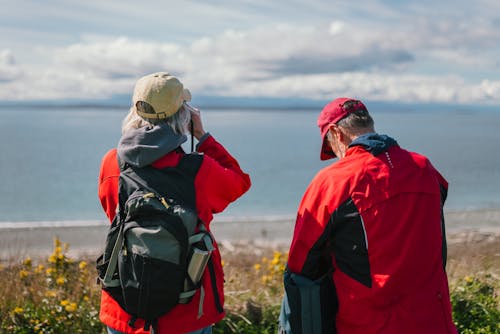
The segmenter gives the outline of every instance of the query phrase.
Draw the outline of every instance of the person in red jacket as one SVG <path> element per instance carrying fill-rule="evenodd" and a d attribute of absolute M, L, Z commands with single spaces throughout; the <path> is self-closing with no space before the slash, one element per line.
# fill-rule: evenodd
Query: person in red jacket
<path fill-rule="evenodd" d="M 446 270 L 446 243 L 443 208 L 447 193 L 448 183 L 425 156 L 402 149 L 390 136 L 375 133 L 373 120 L 363 102 L 350 98 L 338 98 L 326 105 L 317 119 L 322 140 L 321 161 L 337 157 L 338 161 L 322 169 L 313 179 L 303 197 L 298 210 L 293 238 L 290 247 L 285 286 L 290 306 L 292 323 L 303 325 L 304 318 L 297 314 L 297 309 L 301 307 L 295 290 L 291 289 L 290 277 L 306 278 L 317 283 L 326 278 L 334 288 L 330 300 L 325 300 L 326 293 L 318 294 L 319 310 L 331 309 L 334 314 L 321 314 L 322 321 L 330 322 L 332 329 L 319 332 L 336 332 L 340 334 L 413 334 L 456 333 L 452 318 L 449 291 Z M 329 286 L 321 282 L 321 289 Z M 306 304 L 302 298 L 302 308 Z"/>
<path fill-rule="evenodd" d="M 251 182 L 249 176 L 242 171 L 238 163 L 214 137 L 204 130 L 199 110 L 191 107 L 185 102 L 191 101 L 191 94 L 177 78 L 164 71 L 145 76 L 136 83 L 132 106 L 122 125 L 122 136 L 117 148 L 106 153 L 102 160 L 99 177 L 98 194 L 103 208 L 110 222 L 115 218 L 118 201 L 120 170 L 117 157 L 135 167 L 152 166 L 158 169 L 177 165 L 185 153 L 180 145 L 188 140 L 186 134 L 190 132 L 198 141 L 196 149 L 204 157 L 194 180 L 196 212 L 208 231 L 214 214 L 222 211 L 232 202 L 241 196 L 250 188 Z M 224 317 L 223 269 L 217 245 L 214 241 L 215 249 L 212 253 L 215 275 L 210 274 L 207 267 L 202 279 L 204 296 L 200 296 L 200 288 L 188 304 L 180 304 L 157 320 L 157 334 L 194 333 L 211 334 L 211 326 Z M 144 323 L 143 319 L 137 319 L 132 327 L 128 325 L 133 316 L 124 311 L 108 292 L 102 290 L 100 319 L 107 327 L 109 333 L 148 333 L 143 330 Z M 192 120 L 192 128 L 188 126 Z"/>

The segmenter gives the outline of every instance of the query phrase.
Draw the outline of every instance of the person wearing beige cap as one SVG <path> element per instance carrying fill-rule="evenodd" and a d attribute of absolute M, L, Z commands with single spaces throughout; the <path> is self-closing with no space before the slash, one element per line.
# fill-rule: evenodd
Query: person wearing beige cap
<path fill-rule="evenodd" d="M 215 213 L 222 212 L 227 206 L 245 193 L 250 187 L 251 183 L 249 175 L 243 172 L 235 158 L 210 134 L 204 130 L 200 110 L 187 104 L 191 99 L 191 94 L 176 77 L 166 72 L 159 72 L 144 76 L 137 81 L 134 91 L 132 105 L 122 124 L 122 135 L 117 148 L 106 153 L 101 164 L 98 189 L 101 204 L 110 222 L 114 219 L 118 208 L 124 206 L 124 192 L 120 175 L 125 165 L 136 170 L 152 167 L 156 170 L 168 172 L 174 171 L 180 177 L 167 179 L 160 177 L 156 180 L 160 188 L 168 184 L 169 195 L 195 210 L 205 229 L 210 232 L 210 224 Z M 189 333 L 206 334 L 211 333 L 211 326 L 224 317 L 223 273 L 219 251 L 214 240 L 209 265 L 205 268 L 201 280 L 201 287 L 187 304 L 179 304 L 158 319 L 154 328 L 155 334 Z M 103 288 L 101 302 L 100 319 L 107 327 L 109 333 L 149 333 L 148 324 L 142 319 L 134 319 L 107 290 Z M 197 139 L 196 152 L 185 153 L 181 145 L 186 142 L 189 132 Z"/>
<path fill-rule="evenodd" d="M 286 294 L 283 302 L 280 320 L 282 333 L 394 334 L 457 333 L 452 319 L 450 299 L 446 271 L 446 240 L 443 208 L 449 184 L 424 155 L 402 149 L 393 138 L 375 132 L 374 121 L 364 103 L 356 99 L 344 97 L 335 99 L 326 105 L 319 115 L 317 123 L 320 131 L 320 160 L 339 158 L 316 174 L 305 193 L 299 206 L 284 281 Z"/>

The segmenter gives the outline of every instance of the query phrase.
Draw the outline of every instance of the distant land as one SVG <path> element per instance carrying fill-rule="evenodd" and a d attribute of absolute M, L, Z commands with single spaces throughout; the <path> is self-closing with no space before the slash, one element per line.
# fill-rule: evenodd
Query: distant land
<path fill-rule="evenodd" d="M 193 97 L 192 104 L 201 108 L 210 109 L 312 109 L 317 110 L 324 107 L 330 100 L 324 100 L 310 99 L 291 97 L 286 98 L 264 97 L 239 97 L 217 96 L 207 96 L 199 95 Z M 75 99 L 53 100 L 22 100 L 18 101 L 10 100 L 0 100 L 0 108 L 24 107 L 37 108 L 90 108 L 94 107 L 105 108 L 129 108 L 131 100 L 131 95 L 118 95 L 107 99 Z M 369 100 L 362 100 L 370 110 L 379 111 L 409 111 L 438 110 L 467 112 L 490 111 L 500 112 L 500 105 L 479 104 L 437 103 L 400 102 Z"/>

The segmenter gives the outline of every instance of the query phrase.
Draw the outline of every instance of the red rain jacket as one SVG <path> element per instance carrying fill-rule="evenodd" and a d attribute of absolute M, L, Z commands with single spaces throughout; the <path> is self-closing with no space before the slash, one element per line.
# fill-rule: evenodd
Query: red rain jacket
<path fill-rule="evenodd" d="M 195 179 L 196 202 L 197 212 L 202 221 L 206 223 L 208 231 L 214 214 L 222 211 L 231 203 L 247 191 L 251 184 L 250 177 L 241 170 L 236 160 L 211 135 L 209 137 L 198 146 L 198 152 L 204 153 L 203 161 Z M 158 334 L 169 334 L 184 333 L 203 328 L 219 321 L 225 316 L 224 312 L 218 312 L 215 306 L 214 293 L 208 272 L 204 273 L 203 280 L 205 295 L 203 305 L 203 314 L 200 319 L 197 319 L 200 296 L 200 290 L 196 293 L 191 302 L 187 304 L 180 304 L 158 320 Z M 118 200 L 118 181 L 120 172 L 116 155 L 116 149 L 112 149 L 103 157 L 99 177 L 98 194 L 103 208 L 110 222 L 114 219 Z M 142 328 L 145 322 L 141 319 L 137 320 L 133 329 L 127 325 L 131 318 L 107 292 L 102 291 L 100 315 L 101 321 L 106 325 L 124 333 L 147 333 Z M 216 283 L 218 296 L 223 307 L 224 301 L 223 285 L 224 279 L 219 250 L 215 244 L 216 248 L 212 255 L 216 274 Z M 173 151 L 153 163 L 152 167 L 161 168 L 177 165 L 184 153 Z"/>
<path fill-rule="evenodd" d="M 351 144 L 344 158 L 321 170 L 314 178 L 304 195 L 298 211 L 294 234 L 289 254 L 288 268 L 291 272 L 315 279 L 329 267 L 334 267 L 333 278 L 336 289 L 339 307 L 336 319 L 337 334 L 423 334 L 457 333 L 452 320 L 447 277 L 445 270 L 446 244 L 442 209 L 447 191 L 447 182 L 425 157 L 402 149 L 389 137 L 372 134 L 371 138 L 386 146 L 374 154 L 370 143 Z"/>

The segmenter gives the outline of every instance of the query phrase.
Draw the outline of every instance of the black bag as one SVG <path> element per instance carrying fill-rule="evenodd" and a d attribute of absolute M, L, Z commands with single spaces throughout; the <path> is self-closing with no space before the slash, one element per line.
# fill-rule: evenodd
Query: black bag
<path fill-rule="evenodd" d="M 99 279 L 103 287 L 120 305 L 126 311 L 133 316 L 132 327 L 136 318 L 146 319 L 145 329 L 151 327 L 155 328 L 157 319 L 168 312 L 179 303 L 188 303 L 201 285 L 201 277 L 213 249 L 213 238 L 196 215 L 194 200 L 194 178 L 204 157 L 196 154 L 184 155 L 177 167 L 158 170 L 152 167 L 134 168 L 129 165 L 120 163 L 119 196 L 119 210 L 109 229 L 103 254 L 97 259 L 97 268 Z"/>
<path fill-rule="evenodd" d="M 279 319 L 279 329 L 278 333 L 289 334 L 336 334 L 335 320 L 338 307 L 338 303 L 336 291 L 332 278 L 332 270 L 328 271 L 316 280 L 312 280 L 304 276 L 292 273 L 286 268 L 284 275 L 285 294 L 282 303 L 281 311 Z"/>

